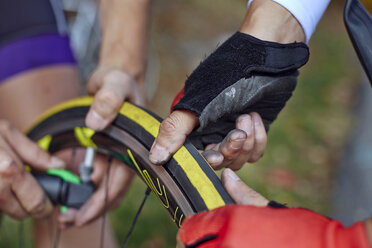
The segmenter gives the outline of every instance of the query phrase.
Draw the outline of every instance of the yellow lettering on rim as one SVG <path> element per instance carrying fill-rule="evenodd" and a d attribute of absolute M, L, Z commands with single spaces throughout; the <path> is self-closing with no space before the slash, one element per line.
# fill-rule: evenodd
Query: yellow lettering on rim
<path fill-rule="evenodd" d="M 182 220 L 182 219 L 184 215 L 182 214 L 180 217 L 178 225 L 180 228 Z"/>
<path fill-rule="evenodd" d="M 161 202 L 162 203 L 164 207 L 168 209 L 170 205 L 169 204 L 168 198 L 166 192 L 165 187 L 164 185 L 160 185 L 160 182 L 158 178 L 157 179 L 159 190 L 156 187 L 147 170 L 141 170 L 130 150 L 131 149 L 127 149 L 128 154 L 136 167 L 138 171 L 148 186 L 155 194 Z M 160 196 L 163 196 L 163 191 L 164 193 L 164 197 L 166 201 L 166 203 L 164 203 Z"/>
<path fill-rule="evenodd" d="M 194 158 L 183 145 L 173 156 L 186 175 L 189 180 L 198 192 L 205 203 L 207 208 L 211 210 L 225 205 L 224 201 L 212 182 L 200 167 L 198 163 Z M 160 125 L 159 121 L 145 111 L 127 102 L 125 102 L 120 109 L 120 113 L 133 121 L 141 126 L 154 137 L 157 137 Z"/>

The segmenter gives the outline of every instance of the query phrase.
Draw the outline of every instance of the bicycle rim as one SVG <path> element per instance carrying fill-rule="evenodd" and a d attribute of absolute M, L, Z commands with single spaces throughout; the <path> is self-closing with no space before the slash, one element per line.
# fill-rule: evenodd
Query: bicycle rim
<path fill-rule="evenodd" d="M 221 182 L 209 165 L 191 143 L 187 141 L 172 157 L 164 166 L 155 166 L 148 159 L 149 151 L 154 140 L 158 133 L 161 119 L 154 114 L 147 110 L 126 102 L 122 106 L 117 117 L 111 125 L 101 132 L 95 132 L 85 126 L 85 117 L 93 100 L 93 97 L 81 97 L 61 104 L 44 113 L 28 133 L 29 137 L 51 153 L 55 153 L 66 148 L 94 146 L 99 152 L 112 154 L 117 158 L 135 170 L 137 174 L 149 187 L 169 213 L 174 222 L 179 226 L 184 218 L 188 215 L 217 208 L 233 202 L 222 186 Z"/>

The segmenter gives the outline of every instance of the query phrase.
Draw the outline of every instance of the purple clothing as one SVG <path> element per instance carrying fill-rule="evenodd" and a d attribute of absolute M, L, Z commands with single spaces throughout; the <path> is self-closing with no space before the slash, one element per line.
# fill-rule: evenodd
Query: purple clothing
<path fill-rule="evenodd" d="M 52 33 L 50 34 L 46 34 L 24 38 L 10 43 L 0 47 L 0 85 L 6 79 L 19 73 L 45 66 L 59 64 L 75 64 L 76 62 L 71 50 L 68 36 L 62 36 L 56 33 Z"/>

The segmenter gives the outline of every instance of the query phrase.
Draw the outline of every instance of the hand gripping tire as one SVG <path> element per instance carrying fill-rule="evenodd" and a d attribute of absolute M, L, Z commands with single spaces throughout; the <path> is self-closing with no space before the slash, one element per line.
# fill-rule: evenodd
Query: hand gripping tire
<path fill-rule="evenodd" d="M 149 111 L 127 102 L 123 104 L 117 117 L 110 126 L 101 132 L 95 132 L 85 126 L 85 117 L 94 98 L 88 97 L 82 97 L 65 102 L 45 112 L 28 133 L 29 137 L 52 154 L 67 148 L 93 146 L 100 152 L 112 155 L 132 168 L 149 187 L 167 210 L 175 223 L 179 226 L 184 218 L 188 215 L 217 208 L 233 202 L 223 187 L 219 179 L 209 165 L 192 144 L 188 141 L 179 149 L 164 166 L 155 166 L 148 159 L 148 154 L 155 137 L 157 136 L 161 119 Z M 71 189 L 62 197 L 52 196 L 53 192 L 44 187 L 50 198 L 59 200 L 52 200 L 56 203 L 69 206 L 78 206 L 84 203 L 74 204 L 74 200 L 82 200 L 75 192 L 79 192 L 77 184 L 73 184 L 65 187 Z M 61 180 L 58 176 L 55 180 Z"/>

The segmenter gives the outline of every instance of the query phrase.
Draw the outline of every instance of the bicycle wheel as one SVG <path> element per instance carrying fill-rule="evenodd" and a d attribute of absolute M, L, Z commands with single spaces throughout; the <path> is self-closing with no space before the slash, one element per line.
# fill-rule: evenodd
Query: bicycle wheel
<path fill-rule="evenodd" d="M 93 97 L 82 97 L 61 104 L 44 113 L 28 133 L 29 137 L 52 154 L 67 148 L 92 146 L 102 153 L 111 154 L 135 170 L 137 174 L 148 186 L 167 210 L 175 223 L 179 226 L 184 218 L 189 215 L 234 203 L 222 186 L 221 182 L 209 165 L 192 144 L 187 141 L 172 157 L 164 166 L 155 166 L 148 159 L 149 151 L 154 140 L 158 133 L 161 119 L 149 111 L 127 102 L 123 104 L 117 117 L 111 125 L 101 132 L 95 132 L 85 126 L 85 117 L 93 100 Z"/>

